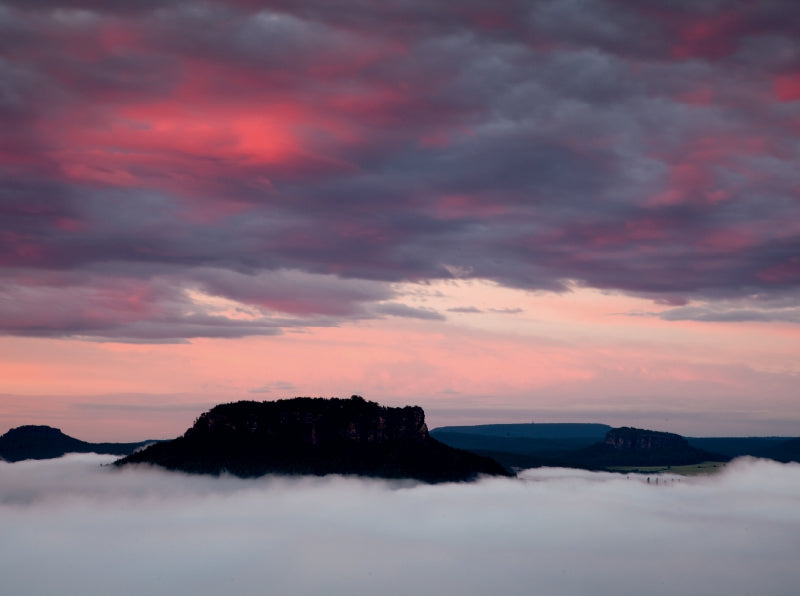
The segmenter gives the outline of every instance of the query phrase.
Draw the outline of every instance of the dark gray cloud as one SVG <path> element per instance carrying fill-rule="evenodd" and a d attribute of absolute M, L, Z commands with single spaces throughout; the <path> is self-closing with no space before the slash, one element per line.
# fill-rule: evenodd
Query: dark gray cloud
<path fill-rule="evenodd" d="M 0 263 L 5 270 L 0 325 L 3 333 L 163 340 L 272 333 L 287 325 L 316 324 L 386 314 L 383 303 L 396 297 L 390 284 L 462 277 L 484 278 L 510 287 L 565 291 L 573 284 L 627 292 L 674 304 L 762 295 L 794 297 L 800 282 L 797 123 L 800 119 L 800 19 L 785 3 L 580 0 L 432 2 L 270 2 L 136 3 L 44 0 L 0 3 Z M 203 315 L 185 293 L 191 289 L 243 304 L 251 319 Z M 151 288 L 137 317 L 125 306 L 108 307 L 108 287 L 128 288 L 132 282 Z M 82 283 L 63 286 L 64 308 L 55 308 L 48 289 L 55 274 L 75 275 Z M 36 326 L 18 305 L 29 304 L 31 313 L 50 311 Z M 100 310 L 78 312 L 78 301 Z M 416 316 L 442 318 L 422 310 Z"/>
<path fill-rule="evenodd" d="M 659 313 L 659 317 L 667 321 L 690 320 L 709 322 L 779 322 L 800 323 L 800 308 L 794 307 L 790 308 L 772 309 L 740 308 L 723 308 L 712 306 L 684 306 Z"/>
<path fill-rule="evenodd" d="M 458 307 L 448 308 L 447 311 L 450 312 L 466 314 L 480 314 L 486 312 L 497 314 L 510 314 L 508 315 L 518 314 L 524 312 L 521 308 L 510 307 L 502 308 L 491 308 L 486 311 L 473 306 L 467 306 L 465 307 Z"/>
<path fill-rule="evenodd" d="M 295 385 L 289 382 L 277 381 L 259 387 L 251 388 L 248 393 L 271 393 L 275 392 L 282 393 L 297 391 Z"/>
<path fill-rule="evenodd" d="M 494 308 L 490 309 L 490 312 L 501 314 L 510 314 L 508 315 L 518 314 L 524 312 L 524 310 L 520 308 L 516 307 L 508 307 L 504 308 Z"/>
<path fill-rule="evenodd" d="M 445 320 L 444 316 L 437 312 L 429 309 L 411 307 L 401 303 L 394 303 L 388 302 L 376 305 L 373 309 L 378 314 L 387 316 L 411 318 L 426 320 Z"/>
<path fill-rule="evenodd" d="M 196 337 L 236 337 L 280 334 L 283 329 L 310 326 L 331 326 L 342 320 L 353 320 L 383 315 L 442 320 L 443 316 L 433 311 L 391 302 L 372 303 L 393 297 L 394 293 L 388 286 L 371 281 L 347 280 L 331 275 L 313 275 L 297 271 L 274 271 L 255 274 L 208 268 L 184 268 L 148 266 L 128 277 L 107 276 L 103 268 L 85 273 L 59 272 L 37 275 L 35 284 L 28 283 L 29 269 L 15 275 L 0 276 L 0 319 L 4 333 L 38 337 L 82 336 L 86 339 L 139 342 L 149 340 L 167 342 Z"/>
<path fill-rule="evenodd" d="M 474 313 L 476 314 L 484 312 L 482 310 L 476 307 L 472 306 L 468 306 L 464 307 L 455 307 L 446 309 L 448 312 L 463 313 L 471 314 Z"/>
<path fill-rule="evenodd" d="M 19 596 L 57 592 L 66 596 L 100 592 L 119 594 L 214 594 L 233 589 L 240 594 L 261 594 L 267 584 L 274 592 L 301 594 L 407 594 L 410 587 L 423 594 L 529 593 L 533 585 L 540 594 L 675 594 L 792 594 L 800 578 L 796 563 L 800 477 L 800 465 L 741 459 L 720 476 L 695 479 L 668 477 L 647 483 L 643 477 L 546 468 L 524 472 L 520 478 L 434 486 L 333 477 L 240 479 L 184 476 L 145 468 L 120 470 L 99 467 L 110 458 L 82 454 L 57 460 L 0 463 L 0 518 L 4 531 L 0 547 L 0 568 L 5 589 Z"/>

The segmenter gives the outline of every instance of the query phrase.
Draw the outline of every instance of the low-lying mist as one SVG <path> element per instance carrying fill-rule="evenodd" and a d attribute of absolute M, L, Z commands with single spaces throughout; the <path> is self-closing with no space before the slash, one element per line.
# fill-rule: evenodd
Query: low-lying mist
<path fill-rule="evenodd" d="M 306 594 L 462 594 L 613 595 L 670 594 L 796 594 L 800 574 L 800 465 L 749 459 L 736 460 L 719 476 L 699 478 L 651 478 L 559 469 L 528 470 L 516 479 L 488 479 L 466 484 L 430 485 L 336 477 L 239 479 L 190 476 L 147 468 L 100 467 L 114 457 L 82 455 L 46 461 L 0 462 L 0 592 L 11 595 Z"/>

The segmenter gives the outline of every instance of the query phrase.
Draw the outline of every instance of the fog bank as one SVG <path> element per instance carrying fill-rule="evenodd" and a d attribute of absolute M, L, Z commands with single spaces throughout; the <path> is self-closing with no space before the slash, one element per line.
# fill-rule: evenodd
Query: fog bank
<path fill-rule="evenodd" d="M 693 479 L 661 476 L 658 485 L 641 477 L 558 469 L 528 470 L 517 479 L 487 479 L 471 484 L 428 485 L 335 477 L 238 479 L 189 476 L 145 468 L 118 470 L 98 465 L 114 458 L 82 454 L 56 460 L 0 463 L 0 592 L 13 595 L 256 594 L 610 594 L 794 594 L 800 580 L 800 465 L 749 459 L 737 460 L 721 476 Z"/>

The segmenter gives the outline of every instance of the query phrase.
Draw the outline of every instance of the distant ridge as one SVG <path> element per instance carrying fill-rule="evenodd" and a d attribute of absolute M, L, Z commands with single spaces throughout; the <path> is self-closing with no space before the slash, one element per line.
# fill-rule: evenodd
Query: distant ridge
<path fill-rule="evenodd" d="M 706 461 L 726 461 L 732 458 L 728 454 L 702 448 L 677 434 L 627 427 L 614 428 L 603 424 L 546 423 L 542 424 L 479 425 L 436 428 L 430 434 L 447 444 L 494 458 L 505 466 L 518 469 L 545 466 L 560 466 L 599 470 L 617 467 L 690 465 Z M 761 448 L 772 443 L 768 442 L 751 443 Z M 791 443 L 780 454 L 792 453 Z M 744 443 L 729 443 L 743 449 Z"/>
<path fill-rule="evenodd" d="M 526 424 L 502 424 L 440 427 L 431 431 L 431 435 L 446 444 L 494 458 L 505 466 L 519 469 L 550 465 L 564 465 L 559 462 L 570 453 L 603 440 L 606 434 L 612 427 L 604 424 L 588 423 L 530 423 Z"/>
<path fill-rule="evenodd" d="M 767 447 L 760 451 L 758 456 L 773 459 L 782 462 L 800 462 L 800 437 L 781 441 Z"/>
<path fill-rule="evenodd" d="M 142 447 L 153 443 L 153 441 L 145 441 L 133 443 L 90 443 L 66 435 L 60 429 L 44 425 L 26 425 L 11 429 L 0 437 L 0 458 L 6 461 L 13 462 L 29 459 L 48 459 L 60 457 L 68 453 L 94 453 L 118 455 L 127 455 Z"/>
<path fill-rule="evenodd" d="M 514 424 L 492 424 L 465 426 L 452 426 L 438 427 L 432 430 L 432 434 L 455 433 L 514 438 L 560 439 L 579 438 L 602 438 L 612 427 L 606 424 L 592 423 L 516 423 Z"/>
<path fill-rule="evenodd" d="M 384 407 L 354 395 L 350 399 L 301 397 L 270 402 L 244 401 L 219 405 L 200 416 L 191 428 L 175 440 L 156 444 L 120 460 L 115 464 L 151 463 L 168 469 L 194 473 L 220 474 L 225 472 L 244 477 L 258 476 L 269 473 L 322 475 L 327 474 L 350 474 L 389 478 L 410 478 L 432 482 L 469 480 L 481 474 L 512 475 L 494 460 L 445 445 L 429 435 L 422 408 L 414 406 L 399 408 Z"/>

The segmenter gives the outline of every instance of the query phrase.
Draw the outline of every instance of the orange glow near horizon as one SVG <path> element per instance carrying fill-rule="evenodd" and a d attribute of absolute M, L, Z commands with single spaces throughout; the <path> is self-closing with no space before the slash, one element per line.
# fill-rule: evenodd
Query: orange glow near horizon
<path fill-rule="evenodd" d="M 784 408 L 783 416 L 800 421 L 800 413 L 791 398 L 800 368 L 794 356 L 800 333 L 777 324 L 670 322 L 637 313 L 654 307 L 649 300 L 579 288 L 565 294 L 521 292 L 482 282 L 451 282 L 424 286 L 404 286 L 409 305 L 447 309 L 467 298 L 478 312 L 448 312 L 448 321 L 425 321 L 393 318 L 288 332 L 280 336 L 233 339 L 198 339 L 186 344 L 146 345 L 5 337 L 0 343 L 3 382 L 0 393 L 47 403 L 83 437 L 107 440 L 142 437 L 147 424 L 181 433 L 187 417 L 220 402 L 241 399 L 279 399 L 298 395 L 345 396 L 355 393 L 391 406 L 415 402 L 437 411 L 442 424 L 447 422 L 447 409 L 484 408 L 501 414 L 502 410 L 536 412 L 596 412 L 611 417 L 615 411 L 647 406 L 651 410 L 737 411 L 768 382 L 771 398 L 763 403 L 765 411 Z M 38 420 L 22 418 L 18 412 L 5 412 L 0 424 L 9 427 Z M 106 406 L 81 421 L 92 396 L 103 395 Z M 127 433 L 124 415 L 130 417 Z"/>

